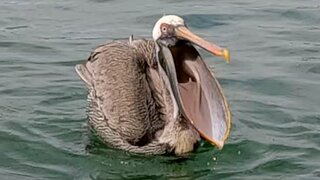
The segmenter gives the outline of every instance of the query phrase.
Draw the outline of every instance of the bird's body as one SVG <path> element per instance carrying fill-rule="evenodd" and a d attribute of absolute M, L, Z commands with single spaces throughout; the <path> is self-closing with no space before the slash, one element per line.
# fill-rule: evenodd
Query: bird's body
<path fill-rule="evenodd" d="M 155 66 L 155 46 L 154 41 L 142 39 L 136 40 L 129 38 L 126 40 L 120 40 L 99 46 L 92 52 L 86 63 L 77 66 L 77 72 L 83 76 L 89 91 L 88 98 L 89 105 L 88 108 L 89 124 L 92 128 L 101 138 L 106 143 L 115 147 L 136 153 L 159 154 L 163 154 L 171 151 L 175 148 L 177 152 L 182 151 L 191 151 L 194 144 L 200 139 L 199 134 L 189 122 L 183 121 L 173 123 L 172 119 L 173 107 L 169 92 L 164 86 L 164 80 L 160 78 L 156 71 L 152 66 Z M 164 130 L 174 132 L 175 134 L 170 133 L 170 138 L 166 136 L 161 136 Z M 172 147 L 168 144 L 176 144 L 177 147 Z M 179 146 L 176 142 L 181 142 L 185 138 Z M 156 79 L 152 80 L 151 76 Z"/>
<path fill-rule="evenodd" d="M 200 134 L 206 139 L 221 148 L 229 133 L 230 123 L 230 116 L 227 104 L 217 80 L 209 71 L 198 52 L 187 40 L 189 39 L 216 55 L 227 57 L 226 50 L 207 42 L 190 32 L 184 25 L 184 20 L 176 16 L 165 16 L 157 22 L 153 31 L 153 40 L 137 39 L 130 38 L 122 40 L 117 40 L 97 47 L 85 63 L 76 65 L 76 71 L 88 88 L 88 124 L 105 143 L 117 148 L 136 153 L 155 154 L 162 154 L 172 152 L 176 154 L 181 154 L 192 151 L 195 145 L 200 139 Z"/>

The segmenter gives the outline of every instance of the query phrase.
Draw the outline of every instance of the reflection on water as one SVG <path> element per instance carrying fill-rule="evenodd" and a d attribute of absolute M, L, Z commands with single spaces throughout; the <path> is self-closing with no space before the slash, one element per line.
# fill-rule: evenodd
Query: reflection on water
<path fill-rule="evenodd" d="M 319 155 L 320 145 L 319 126 L 320 58 L 320 27 L 319 2 L 311 0 L 307 3 L 303 1 L 228 1 L 214 2 L 209 0 L 203 1 L 152 1 L 139 0 L 135 2 L 103 0 L 35 1 L 4 0 L 0 2 L 0 135 L 0 176 L 4 179 L 149 179 L 158 178 L 181 179 L 226 179 L 318 179 L 320 175 L 320 159 Z M 74 65 L 84 61 L 95 46 L 112 39 L 128 37 L 133 34 L 137 37 L 150 37 L 153 24 L 162 15 L 173 13 L 183 16 L 191 29 L 211 41 L 228 47 L 232 54 L 232 63 L 227 65 L 201 50 L 202 55 L 210 65 L 215 65 L 215 71 L 231 104 L 233 120 L 231 136 L 222 152 L 215 149 L 209 144 L 203 141 L 200 148 L 185 157 L 161 156 L 139 156 L 108 148 L 90 135 L 87 130 L 85 110 L 86 102 L 86 90 L 74 71 Z"/>

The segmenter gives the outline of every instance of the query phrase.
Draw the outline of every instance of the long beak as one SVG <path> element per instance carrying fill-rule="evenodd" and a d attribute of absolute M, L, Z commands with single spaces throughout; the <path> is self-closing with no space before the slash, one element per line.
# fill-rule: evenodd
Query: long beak
<path fill-rule="evenodd" d="M 200 37 L 191 32 L 189 29 L 184 26 L 180 26 L 175 28 L 175 31 L 177 38 L 187 40 L 201 47 L 214 55 L 223 57 L 226 62 L 229 63 L 230 61 L 230 55 L 228 50 L 220 47 L 212 43 L 208 42 Z"/>
<path fill-rule="evenodd" d="M 163 46 L 162 49 L 162 53 L 164 57 L 165 61 L 164 65 L 166 66 L 166 70 L 168 77 L 168 78 L 174 97 L 173 101 L 175 101 L 181 114 L 185 117 L 188 118 L 188 117 L 183 106 L 181 96 L 179 90 L 178 82 L 177 77 L 176 70 L 173 57 L 170 50 L 167 47 Z M 191 119 L 190 121 L 192 122 Z"/>
<path fill-rule="evenodd" d="M 231 116 L 227 101 L 225 97 L 218 81 L 210 71 L 198 53 L 195 58 L 179 59 L 184 57 L 176 53 L 173 49 L 169 50 L 167 47 L 163 47 L 162 51 L 165 59 L 166 69 L 174 96 L 179 109 L 182 115 L 191 122 L 201 135 L 205 139 L 216 146 L 221 149 L 223 147 L 226 140 L 229 135 L 231 124 Z M 181 26 L 176 29 L 176 36 L 180 39 L 184 39 L 197 45 L 217 56 L 222 56 L 228 63 L 230 59 L 229 51 L 218 46 L 210 43 L 204 40 L 187 29 L 186 27 Z M 177 77 L 177 76 L 174 60 L 179 62 L 183 62 L 182 69 L 178 69 L 178 71 L 184 71 L 196 80 L 185 83 L 179 83 Z M 184 49 L 184 53 L 191 53 L 191 49 Z"/>

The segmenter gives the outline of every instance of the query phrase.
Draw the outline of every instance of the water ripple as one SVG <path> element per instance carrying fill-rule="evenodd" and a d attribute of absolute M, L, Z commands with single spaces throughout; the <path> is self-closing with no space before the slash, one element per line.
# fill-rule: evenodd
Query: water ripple
<path fill-rule="evenodd" d="M 144 0 L 139 0 L 132 2 L 108 0 L 65 1 L 61 0 L 53 1 L 1 1 L 0 56 L 0 175 L 2 179 L 319 179 L 320 123 L 319 105 L 320 99 L 319 29 L 320 19 L 318 1 L 311 0 L 307 3 L 298 1 L 248 1 L 244 2 L 228 1 L 155 1 L 151 3 Z M 223 150 L 217 150 L 209 143 L 202 141 L 196 151 L 183 157 L 165 156 L 148 156 L 136 155 L 110 148 L 88 131 L 86 123 L 86 89 L 75 73 L 74 66 L 84 61 L 95 46 L 112 39 L 128 37 L 132 33 L 142 37 L 149 37 L 154 22 L 165 13 L 180 14 L 193 31 L 198 34 L 206 33 L 205 38 L 231 50 L 233 62 L 227 65 L 213 57 L 207 52 L 200 50 L 207 63 L 214 66 L 217 75 L 229 100 L 233 118 L 231 135 Z"/>

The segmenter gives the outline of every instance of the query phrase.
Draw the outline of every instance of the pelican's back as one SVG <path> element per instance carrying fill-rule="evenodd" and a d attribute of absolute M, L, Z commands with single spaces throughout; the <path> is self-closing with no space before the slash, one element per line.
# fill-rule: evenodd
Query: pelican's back
<path fill-rule="evenodd" d="M 75 67 L 77 72 L 88 88 L 89 92 L 88 98 L 89 104 L 88 112 L 89 120 L 89 124 L 98 135 L 107 143 L 119 148 L 135 152 L 143 151 L 144 154 L 149 150 L 152 154 L 159 153 L 164 153 L 165 147 L 159 144 L 154 144 L 151 142 L 154 137 L 155 132 L 164 126 L 164 122 L 159 122 L 158 126 L 150 126 L 159 119 L 155 101 L 152 97 L 152 93 L 149 86 L 146 73 L 146 68 L 154 56 L 154 42 L 145 40 L 125 40 L 123 41 L 116 41 L 97 47 L 91 54 L 88 60 L 84 64 L 80 64 Z M 138 149 L 143 146 L 146 149 Z"/>

